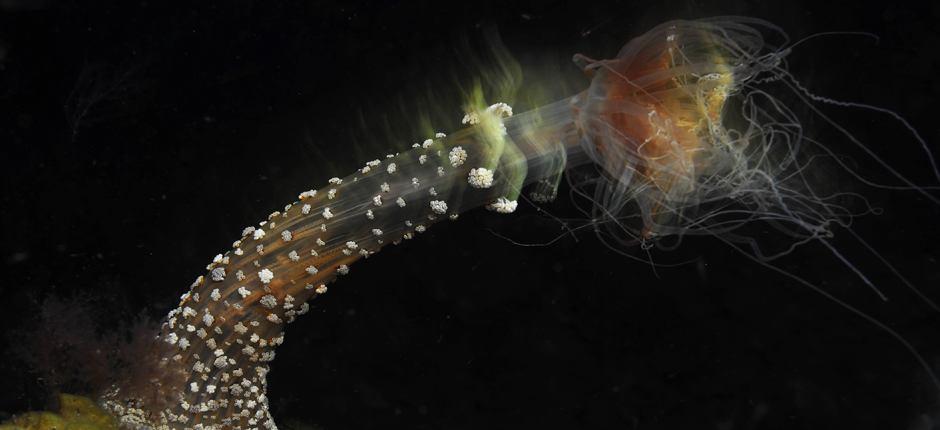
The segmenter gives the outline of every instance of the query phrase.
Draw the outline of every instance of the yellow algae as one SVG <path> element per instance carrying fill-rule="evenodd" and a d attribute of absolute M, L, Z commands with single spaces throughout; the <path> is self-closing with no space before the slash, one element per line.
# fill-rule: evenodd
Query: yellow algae
<path fill-rule="evenodd" d="M 59 413 L 48 411 L 28 412 L 17 416 L 7 422 L 0 424 L 0 430 L 117 430 L 118 427 L 114 419 L 103 410 L 88 397 L 66 394 L 59 394 Z"/>

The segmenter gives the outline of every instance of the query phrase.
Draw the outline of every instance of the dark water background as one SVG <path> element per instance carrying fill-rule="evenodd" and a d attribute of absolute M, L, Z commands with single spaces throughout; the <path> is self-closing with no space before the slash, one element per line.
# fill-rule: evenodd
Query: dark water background
<path fill-rule="evenodd" d="M 493 2 L 203 2 L 174 9 L 155 2 L 78 2 L 2 0 L 0 4 L 0 156 L 2 167 L 0 322 L 3 333 L 30 333 L 26 323 L 46 296 L 91 296 L 101 324 L 119 324 L 143 309 L 157 318 L 165 313 L 213 255 L 226 248 L 242 229 L 294 199 L 297 193 L 385 152 L 376 115 L 413 99 L 410 93 L 461 65 L 461 41 L 481 39 L 481 29 L 495 26 L 514 55 L 538 53 L 563 65 L 574 51 L 608 57 L 625 41 L 668 19 L 737 14 L 769 19 L 797 38 L 820 31 L 870 31 L 882 37 L 878 44 L 862 37 L 827 37 L 802 46 L 790 59 L 793 72 L 819 94 L 892 108 L 907 117 L 938 150 L 938 6 L 882 2 Z M 545 242 L 557 236 L 559 225 L 526 207 L 510 218 L 477 211 L 360 264 L 289 330 L 269 378 L 272 411 L 281 424 L 293 419 L 327 428 L 547 428 L 708 429 L 797 428 L 919 429 L 940 418 L 936 391 L 910 353 L 888 335 L 803 286 L 748 261 L 709 237 L 687 241 L 678 253 L 655 255 L 667 262 L 693 258 L 694 264 L 657 271 L 614 254 L 587 234 L 545 247 L 520 247 L 490 233 L 490 229 L 521 241 Z M 823 247 L 810 244 L 779 263 L 869 313 L 905 336 L 935 369 L 940 369 L 940 318 L 844 234 L 834 242 L 891 297 L 883 303 Z M 855 229 L 929 296 L 940 301 L 938 208 L 916 194 L 858 188 L 885 212 L 859 220 Z M 922 154 L 906 130 L 886 117 L 855 110 L 828 109 L 897 168 L 924 184 L 930 180 Z M 43 406 L 44 394 L 34 375 L 5 352 L 0 361 L 0 410 L 10 413 Z M 350 135 L 373 135 L 372 153 L 355 150 Z M 577 216 L 564 201 L 546 207 L 558 216 Z M 835 134 L 810 120 L 809 133 L 836 140 Z M 851 151 L 844 141 L 833 140 L 833 149 Z M 831 179 L 855 188 L 848 178 Z"/>

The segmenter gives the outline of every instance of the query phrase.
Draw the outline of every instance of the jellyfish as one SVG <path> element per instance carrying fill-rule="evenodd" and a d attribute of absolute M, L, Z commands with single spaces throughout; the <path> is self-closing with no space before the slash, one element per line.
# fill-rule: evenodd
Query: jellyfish
<path fill-rule="evenodd" d="M 806 135 L 792 107 L 766 89 L 774 85 L 786 88 L 797 101 L 823 101 L 802 88 L 785 67 L 786 56 L 793 46 L 779 28 L 755 18 L 724 17 L 666 22 L 627 43 L 614 58 L 598 60 L 576 54 L 574 61 L 590 79 L 586 90 L 525 112 L 515 112 L 509 104 L 475 93 L 465 105 L 464 128 L 423 137 L 407 151 L 379 155 L 344 177 L 334 177 L 315 189 L 309 189 L 259 223 L 244 228 L 229 249 L 216 255 L 166 316 L 151 351 L 139 364 L 154 369 L 146 394 L 117 383 L 102 396 L 100 403 L 128 428 L 277 428 L 268 407 L 267 376 L 279 345 L 285 341 L 285 327 L 310 310 L 310 301 L 324 294 L 360 260 L 370 258 L 387 246 L 412 240 L 435 225 L 480 207 L 509 216 L 521 204 L 557 199 L 560 182 L 567 177 L 575 191 L 592 202 L 586 210 L 613 250 L 676 241 L 687 235 L 707 235 L 727 243 L 747 257 L 772 267 L 772 260 L 807 242 L 826 243 L 834 228 L 871 209 L 852 210 L 843 200 L 861 197 L 842 191 L 817 188 L 809 177 L 825 148 Z M 750 231 L 755 224 L 771 227 L 784 239 L 765 244 Z M 904 184 L 936 201 L 931 193 L 896 173 Z M 595 173 L 575 179 L 565 173 L 580 169 Z"/>

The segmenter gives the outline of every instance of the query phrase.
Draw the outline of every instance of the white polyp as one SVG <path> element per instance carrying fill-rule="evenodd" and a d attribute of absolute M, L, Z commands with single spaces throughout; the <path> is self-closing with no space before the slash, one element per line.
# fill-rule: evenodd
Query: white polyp
<path fill-rule="evenodd" d="M 491 203 L 486 206 L 487 209 L 499 213 L 506 214 L 514 212 L 516 210 L 518 202 L 514 200 L 509 200 L 504 197 L 499 197 L 495 202 Z"/>
<path fill-rule="evenodd" d="M 460 146 L 456 146 L 449 151 L 448 158 L 450 162 L 453 167 L 458 167 L 463 164 L 466 160 L 468 155 L 466 151 Z"/>
<path fill-rule="evenodd" d="M 441 200 L 430 200 L 430 206 L 433 212 L 437 214 L 442 214 L 446 213 L 447 209 L 447 203 Z"/>
<path fill-rule="evenodd" d="M 274 276 L 273 272 L 266 268 L 258 272 L 258 276 L 260 281 L 265 284 L 266 284 L 270 283 Z"/>
<path fill-rule="evenodd" d="M 478 188 L 488 188 L 493 185 L 494 175 L 493 171 L 483 167 L 471 169 L 468 176 L 468 182 L 471 187 Z"/>

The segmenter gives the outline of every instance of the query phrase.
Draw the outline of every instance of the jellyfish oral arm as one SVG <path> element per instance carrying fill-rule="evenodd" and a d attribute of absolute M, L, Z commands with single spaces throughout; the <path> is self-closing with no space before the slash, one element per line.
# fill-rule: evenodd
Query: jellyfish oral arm
<path fill-rule="evenodd" d="M 509 105 L 498 104 L 467 115 L 465 121 L 469 126 L 449 136 L 439 133 L 407 151 L 371 161 L 345 178 L 332 178 L 324 188 L 302 192 L 296 200 L 257 225 L 245 228 L 230 250 L 216 256 L 164 320 L 154 359 L 163 377 L 154 378 L 152 388 L 158 393 L 147 400 L 116 386 L 101 401 L 128 428 L 274 428 L 266 394 L 266 377 L 277 346 L 284 341 L 284 326 L 310 310 L 308 301 L 326 292 L 331 281 L 349 272 L 352 263 L 376 253 L 385 246 L 412 238 L 440 220 L 456 218 L 460 213 L 481 206 L 500 213 L 514 212 L 522 186 L 541 180 L 546 198 L 550 198 L 567 161 L 566 151 L 578 153 L 570 109 L 566 101 L 513 117 Z"/>

